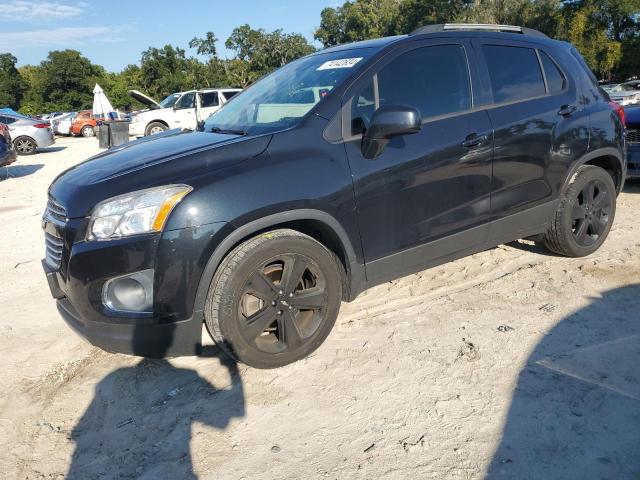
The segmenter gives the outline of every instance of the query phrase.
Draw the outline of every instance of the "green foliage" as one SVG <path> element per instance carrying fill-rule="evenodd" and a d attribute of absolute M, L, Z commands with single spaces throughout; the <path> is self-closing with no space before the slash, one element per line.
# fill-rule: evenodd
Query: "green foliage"
<path fill-rule="evenodd" d="M 246 24 L 235 28 L 224 45 L 235 54 L 228 60 L 217 56 L 218 39 L 211 30 L 201 38 L 193 37 L 188 46 L 196 51 L 196 56 L 188 56 L 185 50 L 176 46 L 150 47 L 142 53 L 139 65 L 130 65 L 118 73 L 107 72 L 74 50 L 52 51 L 40 65 L 27 65 L 16 69 L 16 58 L 9 54 L 0 54 L 0 107 L 7 105 L 33 115 L 49 111 L 75 110 L 92 107 L 93 87 L 97 82 L 103 87 L 114 107 L 126 110 L 141 107 L 127 94 L 130 89 L 137 89 L 159 100 L 174 92 L 207 87 L 246 87 L 264 75 L 296 58 L 312 53 L 315 49 L 301 34 L 255 29 Z M 420 26 L 436 23 L 459 22 L 512 24 L 535 28 L 554 38 L 570 41 L 578 48 L 599 78 L 621 81 L 640 74 L 640 0 L 347 0 L 340 6 L 323 9 L 314 37 L 325 46 L 391 35 L 408 33 Z"/>
<path fill-rule="evenodd" d="M 43 110 L 48 111 L 67 111 L 91 108 L 93 101 L 92 89 L 105 75 L 104 69 L 100 66 L 94 65 L 77 51 L 68 49 L 68 50 L 50 52 L 47 58 L 41 64 L 43 86 L 42 90 Z"/>
<path fill-rule="evenodd" d="M 395 26 L 399 15 L 400 0 L 357 0 L 353 1 L 347 1 L 341 6 L 333 8 L 329 7 L 322 10 L 320 26 L 315 32 L 314 36 L 326 47 L 344 43 L 391 35 L 395 33 Z"/>
<path fill-rule="evenodd" d="M 320 25 L 314 36 L 326 46 L 387 35 L 408 33 L 422 25 L 459 22 L 521 25 L 539 30 L 554 38 L 571 41 L 583 55 L 589 65 L 599 77 L 609 80 L 640 76 L 639 57 L 637 48 L 640 35 L 640 0 L 350 0 L 335 8 L 326 8 L 322 11 Z"/>
<path fill-rule="evenodd" d="M 231 35 L 225 43 L 226 47 L 235 52 L 237 58 L 229 62 L 227 72 L 238 86 L 244 87 L 269 72 L 284 65 L 292 60 L 309 54 L 316 51 L 301 34 L 284 34 L 281 29 L 268 33 L 261 29 L 256 30 L 245 24 L 234 29 Z M 237 62 L 244 62 L 244 66 Z"/>
<path fill-rule="evenodd" d="M 0 55 L 0 107 L 8 107 L 16 109 L 20 106 L 23 96 L 27 87 L 26 83 L 16 67 L 17 58 L 7 52 Z"/>

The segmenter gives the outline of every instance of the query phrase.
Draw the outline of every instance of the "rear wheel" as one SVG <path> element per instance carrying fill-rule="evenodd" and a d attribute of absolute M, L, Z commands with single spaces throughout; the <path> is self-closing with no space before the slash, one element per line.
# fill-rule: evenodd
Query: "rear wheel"
<path fill-rule="evenodd" d="M 227 255 L 217 270 L 209 290 L 205 311 L 205 321 L 212 338 L 224 351 L 240 361 L 257 368 L 275 368 L 304 358 L 316 349 L 325 339 L 334 325 L 340 306 L 342 295 L 342 281 L 338 261 L 333 253 L 310 237 L 296 231 L 283 229 L 262 234 L 241 244 Z"/>
<path fill-rule="evenodd" d="M 168 130 L 168 128 L 165 124 L 158 122 L 151 122 L 147 127 L 145 131 L 145 135 L 148 136 L 157 134 L 162 132 Z"/>
<path fill-rule="evenodd" d="M 84 137 L 94 137 L 95 135 L 95 130 L 92 126 L 86 125 L 87 126 L 83 126 L 81 130 L 81 135 Z"/>
<path fill-rule="evenodd" d="M 614 219 L 616 206 L 616 190 L 611 176 L 602 168 L 591 165 L 586 165 L 579 168 L 572 180 L 561 197 L 557 211 L 549 229 L 544 236 L 544 245 L 554 252 L 571 257 L 580 257 L 588 255 L 596 251 L 602 244 L 608 235 Z"/>
<path fill-rule="evenodd" d="M 35 153 L 37 146 L 36 142 L 32 139 L 28 137 L 18 137 L 14 142 L 14 148 L 18 155 L 31 155 Z"/>

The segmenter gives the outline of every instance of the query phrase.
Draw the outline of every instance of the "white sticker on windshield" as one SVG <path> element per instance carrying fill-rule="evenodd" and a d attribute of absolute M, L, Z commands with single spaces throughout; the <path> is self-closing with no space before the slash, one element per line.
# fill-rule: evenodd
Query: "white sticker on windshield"
<path fill-rule="evenodd" d="M 335 60 L 328 61 L 319 66 L 316 70 L 323 70 L 343 68 L 351 68 L 355 65 L 362 60 L 362 56 L 357 58 L 350 58 Z"/>

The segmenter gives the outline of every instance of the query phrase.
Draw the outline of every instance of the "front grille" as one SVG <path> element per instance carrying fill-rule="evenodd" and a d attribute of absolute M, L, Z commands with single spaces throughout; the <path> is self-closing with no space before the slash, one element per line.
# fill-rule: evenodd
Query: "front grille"
<path fill-rule="evenodd" d="M 66 223 L 67 217 L 67 213 L 65 208 L 60 204 L 50 197 L 47 203 L 47 208 L 45 214 L 49 213 L 54 219 L 59 220 Z"/>
<path fill-rule="evenodd" d="M 635 128 L 631 128 L 626 130 L 626 138 L 627 142 L 632 143 L 640 143 L 640 129 Z"/>
<path fill-rule="evenodd" d="M 63 247 L 63 240 L 45 231 L 45 245 L 46 251 L 45 260 L 47 264 L 51 267 L 55 269 L 59 269 L 61 264 L 62 255 Z"/>
<path fill-rule="evenodd" d="M 63 233 L 67 220 L 67 212 L 63 205 L 60 204 L 50 197 L 47 203 L 47 207 L 43 216 L 43 225 L 45 229 L 45 262 L 52 268 L 57 270 L 60 268 L 64 244 L 63 237 Z"/>

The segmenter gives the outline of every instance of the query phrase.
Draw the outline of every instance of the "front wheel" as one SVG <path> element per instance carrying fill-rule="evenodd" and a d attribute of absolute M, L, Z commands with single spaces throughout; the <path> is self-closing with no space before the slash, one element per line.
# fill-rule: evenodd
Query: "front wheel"
<path fill-rule="evenodd" d="M 227 255 L 218 268 L 209 290 L 205 310 L 205 319 L 208 330 L 213 339 L 226 353 L 248 365 L 258 368 L 276 368 L 304 358 L 316 349 L 326 338 L 334 325 L 340 306 L 342 295 L 342 279 L 338 260 L 332 252 L 309 236 L 292 230 L 282 229 L 262 234 L 243 243 Z"/>
<path fill-rule="evenodd" d="M 610 175 L 602 168 L 591 165 L 586 165 L 579 168 L 566 189 L 561 196 L 557 211 L 543 240 L 545 246 L 552 251 L 559 254 L 572 257 L 580 257 L 588 255 L 594 252 L 602 245 L 611 229 L 615 214 L 616 206 L 616 188 Z"/>

